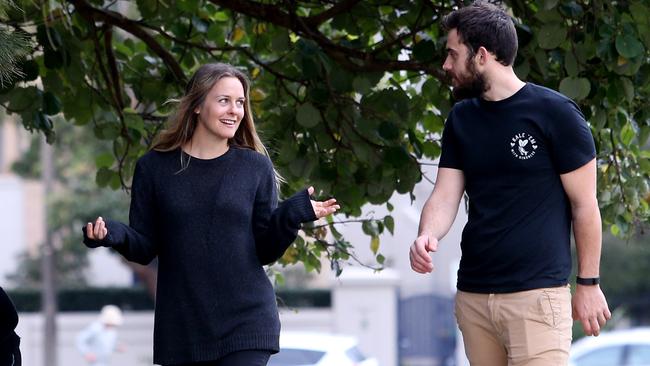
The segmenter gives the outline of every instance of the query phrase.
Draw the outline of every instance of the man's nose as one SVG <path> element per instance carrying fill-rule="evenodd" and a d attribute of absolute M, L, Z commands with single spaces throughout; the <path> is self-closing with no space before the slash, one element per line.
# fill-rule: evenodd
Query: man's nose
<path fill-rule="evenodd" d="M 450 63 L 448 59 L 445 59 L 445 61 L 442 66 L 443 70 L 447 72 L 449 72 L 451 69 L 451 61 Z"/>

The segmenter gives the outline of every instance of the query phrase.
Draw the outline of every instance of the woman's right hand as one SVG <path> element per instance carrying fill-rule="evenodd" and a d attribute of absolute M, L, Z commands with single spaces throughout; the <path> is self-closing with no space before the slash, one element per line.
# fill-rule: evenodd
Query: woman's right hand
<path fill-rule="evenodd" d="M 101 216 L 96 219 L 94 225 L 92 222 L 88 222 L 86 226 L 86 234 L 88 239 L 95 240 L 102 240 L 107 236 L 108 232 L 106 225 L 102 217 Z"/>

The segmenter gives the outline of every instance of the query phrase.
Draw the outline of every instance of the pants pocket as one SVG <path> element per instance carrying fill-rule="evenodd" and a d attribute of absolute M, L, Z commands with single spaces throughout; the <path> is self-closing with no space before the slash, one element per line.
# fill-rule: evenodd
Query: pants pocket
<path fill-rule="evenodd" d="M 556 289 L 550 289 L 542 291 L 538 299 L 538 309 L 543 320 L 549 327 L 555 328 L 559 327 L 562 321 L 562 312 L 563 300 L 561 297 L 560 291 L 565 290 L 564 288 L 560 288 Z"/>

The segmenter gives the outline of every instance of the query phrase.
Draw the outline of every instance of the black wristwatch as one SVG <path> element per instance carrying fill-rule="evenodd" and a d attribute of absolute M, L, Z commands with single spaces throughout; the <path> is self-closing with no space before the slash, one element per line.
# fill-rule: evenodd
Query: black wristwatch
<path fill-rule="evenodd" d="M 590 286 L 593 285 L 597 285 L 600 283 L 600 279 L 599 277 L 589 278 L 584 278 L 577 276 L 576 281 L 577 284 Z"/>

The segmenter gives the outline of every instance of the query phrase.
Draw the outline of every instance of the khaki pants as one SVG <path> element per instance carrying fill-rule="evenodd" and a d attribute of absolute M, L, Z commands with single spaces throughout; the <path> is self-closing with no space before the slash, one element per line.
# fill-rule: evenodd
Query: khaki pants
<path fill-rule="evenodd" d="M 472 366 L 558 366 L 567 365 L 572 336 L 571 294 L 568 286 L 552 288 L 546 288 L 503 294 L 483 294 L 458 291 L 455 304 L 456 318 L 463 337 L 466 354 Z"/>

